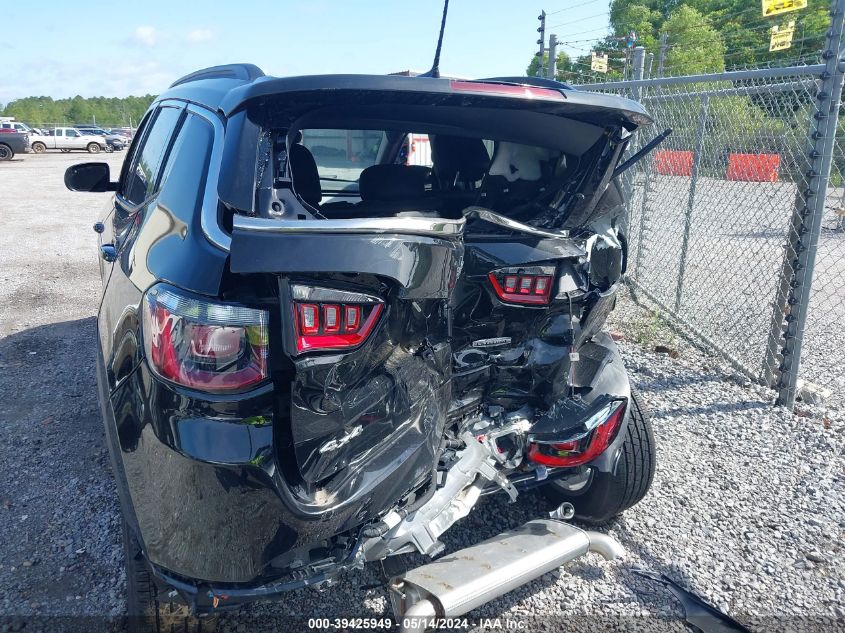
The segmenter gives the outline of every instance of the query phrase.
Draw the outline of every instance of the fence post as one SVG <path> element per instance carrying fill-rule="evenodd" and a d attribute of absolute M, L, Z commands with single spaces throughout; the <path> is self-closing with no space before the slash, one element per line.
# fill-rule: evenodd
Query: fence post
<path fill-rule="evenodd" d="M 801 355 L 819 241 L 832 162 L 845 67 L 845 62 L 842 58 L 843 21 L 845 17 L 845 0 L 834 0 L 831 12 L 831 27 L 826 36 L 826 49 L 822 55 L 825 65 L 816 97 L 818 104 L 809 128 L 809 171 L 805 175 L 807 186 L 803 194 L 803 205 L 796 205 L 796 211 L 800 217 L 791 225 L 798 228 L 790 233 L 792 243 L 788 249 L 795 253 L 795 258 L 790 267 L 792 279 L 786 301 L 785 329 L 783 337 L 781 373 L 777 386 L 778 394 L 777 403 L 792 408 L 795 402 Z"/>
<path fill-rule="evenodd" d="M 623 232 L 627 235 L 628 229 L 631 225 L 633 202 L 633 192 L 634 172 L 638 170 L 630 169 L 623 176 L 623 189 L 625 200 L 625 216 L 621 227 Z M 645 48 L 641 46 L 636 46 L 633 51 L 633 75 L 632 80 L 637 81 L 643 79 L 645 66 Z M 637 101 L 641 100 L 642 90 L 641 86 L 635 84 L 631 91 L 631 98 Z M 632 141 L 629 151 L 631 154 L 637 151 L 639 143 L 639 134 Z"/>
<path fill-rule="evenodd" d="M 701 99 L 699 118 L 696 135 L 697 141 L 692 166 L 690 187 L 687 207 L 685 216 L 683 237 L 680 256 L 679 269 L 674 308 L 676 313 L 680 315 L 680 310 L 688 249 L 697 182 L 704 146 L 709 107 L 709 95 L 704 95 Z"/>
<path fill-rule="evenodd" d="M 660 38 L 660 45 L 658 58 L 658 62 L 657 77 L 663 77 L 666 52 L 668 47 L 668 33 L 662 31 Z"/>
<path fill-rule="evenodd" d="M 633 55 L 633 73 L 632 80 L 637 81 L 642 80 L 644 76 L 645 62 L 645 48 L 642 46 L 638 46 L 634 48 Z M 636 84 L 632 91 L 632 97 L 635 101 L 640 99 L 642 88 Z"/>
<path fill-rule="evenodd" d="M 793 263 L 796 259 L 796 240 L 803 222 L 801 211 L 804 207 L 804 192 L 799 184 L 788 230 L 779 280 L 773 304 L 768 337 L 760 374 L 762 383 L 773 388 L 778 388 L 779 373 L 782 369 L 778 369 L 782 362 L 781 347 L 784 335 L 784 322 L 793 279 Z M 811 166 L 811 160 L 806 159 L 803 166 L 809 170 Z"/>

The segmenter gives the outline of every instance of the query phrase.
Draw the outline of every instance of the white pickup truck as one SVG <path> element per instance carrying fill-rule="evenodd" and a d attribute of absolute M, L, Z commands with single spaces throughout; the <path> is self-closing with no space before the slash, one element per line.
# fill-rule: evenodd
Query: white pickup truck
<path fill-rule="evenodd" d="M 69 152 L 73 150 L 85 150 L 91 153 L 97 153 L 107 148 L 106 140 L 101 136 L 84 135 L 78 129 L 71 127 L 53 129 L 46 135 L 31 135 L 31 147 L 34 153 L 42 153 L 49 149 L 58 149 L 64 152 Z"/>

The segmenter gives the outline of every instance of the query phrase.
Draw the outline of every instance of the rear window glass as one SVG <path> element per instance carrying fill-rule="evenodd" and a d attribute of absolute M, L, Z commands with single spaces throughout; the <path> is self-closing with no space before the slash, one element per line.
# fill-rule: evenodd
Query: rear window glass
<path fill-rule="evenodd" d="M 380 130 L 328 129 L 304 129 L 302 133 L 302 143 L 311 153 L 315 160 L 323 189 L 333 189 L 332 180 L 341 183 L 356 182 L 364 169 L 379 162 L 385 147 L 386 133 Z"/>

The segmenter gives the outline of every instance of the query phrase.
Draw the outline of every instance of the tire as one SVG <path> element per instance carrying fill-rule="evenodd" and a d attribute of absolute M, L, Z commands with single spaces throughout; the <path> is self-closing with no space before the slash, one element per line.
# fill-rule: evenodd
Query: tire
<path fill-rule="evenodd" d="M 40 142 L 36 142 L 32 144 L 32 149 L 34 153 L 39 153 L 37 154 L 45 153 L 46 151 L 46 146 L 44 143 Z"/>
<path fill-rule="evenodd" d="M 622 450 L 614 473 L 593 472 L 588 487 L 577 492 L 570 492 L 553 482 L 544 488 L 547 497 L 557 505 L 567 501 L 575 507 L 575 518 L 590 524 L 601 524 L 606 523 L 643 499 L 652 484 L 656 463 L 656 446 L 649 413 L 643 404 L 638 393 L 631 390 L 630 416 L 622 446 Z"/>
<path fill-rule="evenodd" d="M 99 153 L 101 149 L 98 143 L 89 143 L 87 146 L 87 151 L 92 154 L 94 154 Z"/>
<path fill-rule="evenodd" d="M 7 161 L 11 160 L 14 156 L 14 152 L 11 147 L 5 144 L 0 143 L 0 161 Z"/>
<path fill-rule="evenodd" d="M 63 148 L 62 147 L 61 152 L 66 153 L 70 153 L 71 150 L 69 149 Z"/>
<path fill-rule="evenodd" d="M 190 614 L 188 606 L 160 594 L 137 540 L 124 520 L 122 519 L 127 586 L 127 633 L 214 633 L 217 621 L 216 616 L 197 617 Z"/>
<path fill-rule="evenodd" d="M 107 145 L 105 148 L 105 152 L 108 153 L 112 153 L 114 150 L 111 146 Z"/>

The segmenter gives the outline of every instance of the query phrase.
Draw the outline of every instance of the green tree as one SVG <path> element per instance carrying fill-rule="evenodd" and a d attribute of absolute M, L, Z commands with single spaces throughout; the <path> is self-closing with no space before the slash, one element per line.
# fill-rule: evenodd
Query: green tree
<path fill-rule="evenodd" d="M 639 2 L 628 2 L 617 0 L 611 4 L 610 20 L 613 36 L 608 40 L 617 41 L 633 32 L 637 35 L 636 45 L 643 46 L 647 49 L 655 49 L 657 45 L 657 27 L 663 20 L 665 16 L 660 11 Z"/>
<path fill-rule="evenodd" d="M 526 70 L 526 76 L 535 77 L 547 77 L 545 69 L 548 67 L 549 54 L 544 52 L 542 62 L 542 75 L 541 72 L 541 64 L 539 55 L 534 55 Z M 556 57 L 556 68 L 555 79 L 559 81 L 564 81 L 567 74 L 571 69 L 572 64 L 569 56 L 564 52 L 559 52 Z"/>
<path fill-rule="evenodd" d="M 673 11 L 661 25 L 661 31 L 672 34 L 674 39 L 666 57 L 665 64 L 668 74 L 679 75 L 722 71 L 725 67 L 724 59 L 726 50 L 721 34 L 712 27 L 705 16 L 690 6 L 681 5 Z"/>
<path fill-rule="evenodd" d="M 0 110 L 0 114 L 14 117 L 37 127 L 56 125 L 93 122 L 94 117 L 97 123 L 106 126 L 119 126 L 137 124 L 155 97 L 150 94 L 141 97 L 135 96 L 120 98 L 97 97 L 85 98 L 78 96 L 71 99 L 54 100 L 50 97 L 28 97 L 12 101 Z"/>
<path fill-rule="evenodd" d="M 76 96 L 71 101 L 66 113 L 66 117 L 72 122 L 76 123 L 91 122 L 93 108 L 89 106 L 88 102 L 80 96 Z"/>
<path fill-rule="evenodd" d="M 760 5 L 743 0 L 625 0 L 611 0 L 609 19 L 610 36 L 595 45 L 596 50 L 614 46 L 631 31 L 637 34 L 636 44 L 644 46 L 648 52 L 658 54 L 661 31 L 668 35 L 669 55 L 674 49 L 677 68 L 668 68 L 667 73 L 684 74 L 687 68 L 731 68 L 800 60 L 813 62 L 824 47 L 825 35 L 830 23 L 828 2 L 813 2 L 805 9 L 773 17 L 763 17 Z M 782 25 L 794 20 L 796 24 L 792 47 L 781 51 L 769 52 L 770 27 Z M 724 64 L 705 63 L 704 56 L 718 54 L 720 47 L 711 32 L 720 34 L 724 50 Z M 703 42 L 698 39 L 702 34 L 706 36 Z"/>

